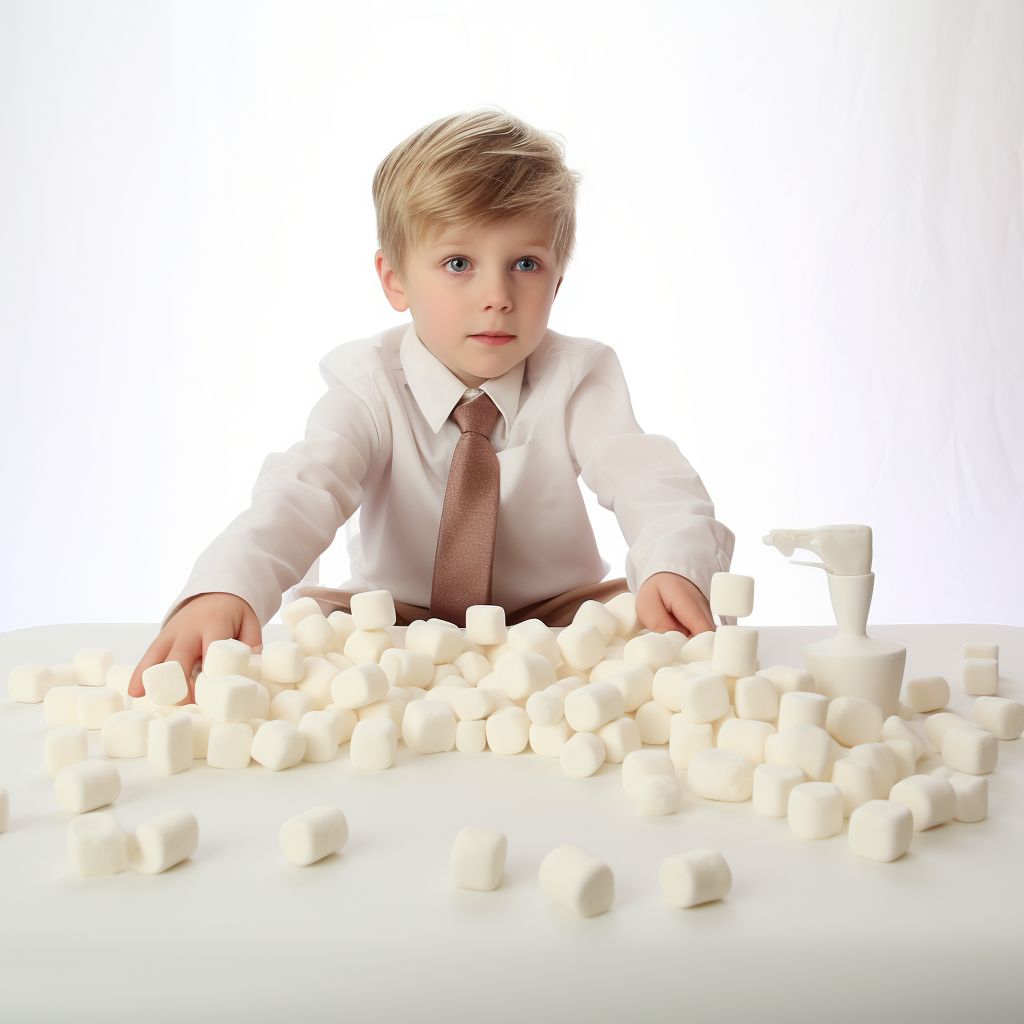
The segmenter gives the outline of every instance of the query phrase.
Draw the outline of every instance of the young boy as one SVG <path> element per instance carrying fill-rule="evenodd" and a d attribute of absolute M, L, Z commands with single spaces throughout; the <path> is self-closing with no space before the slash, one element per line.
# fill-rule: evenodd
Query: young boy
<path fill-rule="evenodd" d="M 394 149 L 378 167 L 372 184 L 380 245 L 374 262 L 384 291 L 394 310 L 411 312 L 412 322 L 336 347 L 319 365 L 329 390 L 311 410 L 304 440 L 266 459 L 253 490 L 252 503 L 203 552 L 156 639 L 135 670 L 129 692 L 141 696 L 141 671 L 163 660 L 179 660 L 187 678 L 212 641 L 232 637 L 258 649 L 263 625 L 279 610 L 282 593 L 299 582 L 345 522 L 361 507 L 359 547 L 351 552 L 354 576 L 339 590 L 304 588 L 325 610 L 346 609 L 352 592 L 382 589 L 393 594 L 399 624 L 434 616 L 461 624 L 470 604 L 501 604 L 508 624 L 537 617 L 551 626 L 567 625 L 583 601 L 633 592 L 639 620 L 646 629 L 693 634 L 715 628 L 708 603 L 711 575 L 729 569 L 735 535 L 714 517 L 713 505 L 698 475 L 669 438 L 643 433 L 634 416 L 616 352 L 600 342 L 564 336 L 547 328 L 550 310 L 574 247 L 577 173 L 566 168 L 561 143 L 501 110 L 484 109 L 452 115 L 425 126 Z M 629 545 L 625 577 L 600 583 L 610 567 L 599 554 L 578 483 L 580 475 L 604 507 L 614 511 Z"/>

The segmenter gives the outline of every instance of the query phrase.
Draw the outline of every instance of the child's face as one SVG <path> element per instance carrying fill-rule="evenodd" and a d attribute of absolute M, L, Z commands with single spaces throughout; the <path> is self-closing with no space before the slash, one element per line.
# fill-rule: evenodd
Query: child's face
<path fill-rule="evenodd" d="M 551 306 L 562 279 L 549 248 L 551 221 L 525 215 L 486 227 L 443 229 L 407 252 L 405 277 L 401 282 L 380 249 L 375 256 L 376 268 L 388 300 L 396 311 L 411 310 L 416 331 L 423 344 L 468 387 L 478 387 L 487 379 L 501 375 L 536 349 L 547 327 Z M 500 344 L 489 344 L 482 332 L 498 332 L 514 336 Z"/>

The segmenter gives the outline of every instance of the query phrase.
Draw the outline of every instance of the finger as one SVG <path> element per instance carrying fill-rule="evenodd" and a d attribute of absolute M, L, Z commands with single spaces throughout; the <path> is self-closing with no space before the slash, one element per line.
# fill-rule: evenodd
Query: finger
<path fill-rule="evenodd" d="M 653 596 L 654 599 L 649 604 L 645 602 L 642 614 L 638 608 L 638 615 L 646 628 L 656 632 L 683 631 L 683 627 L 666 605 L 665 601 L 659 589 Z"/>
<path fill-rule="evenodd" d="M 260 623 L 254 612 L 247 608 L 243 613 L 238 639 L 247 645 L 255 653 L 262 649 L 262 636 Z"/>
<path fill-rule="evenodd" d="M 709 630 L 714 630 L 714 624 L 708 618 L 693 597 L 684 591 L 680 591 L 670 596 L 671 612 L 682 625 L 688 636 L 693 636 Z"/>
<path fill-rule="evenodd" d="M 201 638 L 193 633 L 179 635 L 173 644 L 166 660 L 171 661 L 176 661 L 181 665 L 186 681 L 190 680 L 193 667 L 199 659 L 202 649 Z"/>
<path fill-rule="evenodd" d="M 142 673 L 153 665 L 161 663 L 165 660 L 173 642 L 173 635 L 162 632 L 151 644 L 133 671 L 128 688 L 128 695 L 134 698 L 144 696 L 145 692 L 142 682 Z"/>

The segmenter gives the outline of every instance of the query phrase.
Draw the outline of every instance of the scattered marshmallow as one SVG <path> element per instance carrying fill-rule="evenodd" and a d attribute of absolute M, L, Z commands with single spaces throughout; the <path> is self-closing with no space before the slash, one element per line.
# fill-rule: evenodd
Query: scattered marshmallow
<path fill-rule="evenodd" d="M 928 717 L 924 723 L 924 729 L 927 740 L 936 751 L 941 751 L 945 732 L 954 727 L 975 727 L 974 723 L 955 714 L 946 712 L 939 712 Z"/>
<path fill-rule="evenodd" d="M 587 600 L 577 610 L 573 619 L 573 624 L 584 623 L 590 623 L 597 627 L 605 645 L 612 645 L 616 634 L 619 630 L 620 623 L 615 614 L 605 605 L 598 601 Z"/>
<path fill-rule="evenodd" d="M 196 689 L 197 701 L 203 715 L 219 722 L 245 722 L 255 717 L 260 693 L 257 684 L 242 674 L 205 678 L 201 687 L 197 681 Z M 282 692 L 295 693 L 294 689 Z"/>
<path fill-rule="evenodd" d="M 402 737 L 401 727 L 404 716 L 405 709 L 411 698 L 407 699 L 407 695 L 399 693 L 390 692 L 379 701 L 361 707 L 355 711 L 358 721 L 380 718 L 389 718 L 395 725 L 398 738 Z M 401 688 L 394 688 L 397 692 Z M 337 706 L 331 705 L 332 709 Z"/>
<path fill-rule="evenodd" d="M 886 864 L 897 859 L 909 850 L 914 830 L 914 818 L 910 810 L 899 802 L 875 799 L 861 804 L 850 815 L 848 838 L 851 851 L 861 857 Z"/>
<path fill-rule="evenodd" d="M 335 639 L 334 650 L 339 651 L 343 650 L 348 637 L 355 631 L 355 625 L 351 614 L 338 610 L 331 613 L 327 618 L 335 632 Z"/>
<path fill-rule="evenodd" d="M 555 671 L 550 661 L 542 654 L 530 651 L 508 650 L 498 661 L 495 668 L 506 694 L 513 701 L 527 699 L 531 694 L 543 690 L 556 682 Z"/>
<path fill-rule="evenodd" d="M 339 746 L 349 742 L 352 734 L 356 725 L 359 720 L 357 712 L 350 709 L 345 709 L 335 704 L 330 704 L 325 710 L 334 712 L 338 719 L 339 723 Z"/>
<path fill-rule="evenodd" d="M 331 805 L 319 805 L 287 820 L 279 830 L 279 842 L 286 859 L 295 866 L 308 866 L 340 850 L 348 842 L 349 832 L 346 818 L 339 808 Z"/>
<path fill-rule="evenodd" d="M 805 722 L 779 732 L 778 746 L 781 754 L 780 762 L 793 764 L 801 768 L 811 781 L 824 781 L 829 778 L 835 758 L 834 742 L 825 729 Z M 766 762 L 768 759 L 768 747 L 766 742 Z M 887 752 L 891 760 L 891 752 Z"/>
<path fill-rule="evenodd" d="M 456 727 L 456 748 L 459 752 L 468 753 L 479 753 L 486 749 L 487 744 L 486 733 L 486 721 L 482 719 L 474 719 L 470 720 L 460 720 Z M 535 726 L 531 726 L 531 739 Z"/>
<path fill-rule="evenodd" d="M 754 769 L 752 780 L 752 800 L 754 809 L 764 815 L 772 817 L 785 817 L 788 812 L 789 795 L 794 787 L 805 782 L 806 778 L 802 770 L 794 765 L 778 764 L 758 764 Z"/>
<path fill-rule="evenodd" d="M 431 681 L 434 671 L 434 664 L 429 655 L 422 651 L 410 650 L 403 648 L 390 648 L 381 655 L 379 666 L 385 673 L 390 685 L 426 687 Z"/>
<path fill-rule="evenodd" d="M 624 700 L 621 692 L 612 682 L 606 681 L 591 683 L 572 691 L 566 695 L 564 703 L 564 716 L 570 727 L 577 732 L 593 732 L 609 722 L 622 717 L 624 713 Z"/>
<path fill-rule="evenodd" d="M 888 741 L 905 740 L 913 744 L 915 760 L 925 755 L 928 751 L 928 744 L 915 727 L 909 724 L 897 715 L 888 717 L 883 723 L 881 733 L 881 741 Z"/>
<path fill-rule="evenodd" d="M 758 638 L 758 630 L 734 625 L 727 625 L 716 628 L 712 660 L 713 671 L 723 676 L 742 677 L 755 674 L 757 670 L 756 658 Z"/>
<path fill-rule="evenodd" d="M 890 747 L 883 743 L 872 743 L 854 746 L 851 750 L 849 757 L 862 760 L 871 765 L 875 778 L 875 795 L 877 799 L 887 799 L 897 779 L 897 767 L 894 753 Z"/>
<path fill-rule="evenodd" d="M 249 766 L 254 732 L 248 723 L 225 723 L 215 722 L 208 733 L 206 761 L 210 767 L 229 770 L 240 770 Z"/>
<path fill-rule="evenodd" d="M 743 802 L 752 796 L 754 766 L 740 755 L 711 747 L 695 754 L 690 760 L 687 779 L 690 790 L 696 795 L 708 799 L 735 802 Z"/>
<path fill-rule="evenodd" d="M 193 759 L 205 759 L 208 752 L 209 735 L 216 720 L 202 714 L 192 716 L 192 753 Z M 250 724 L 251 730 L 255 733 L 255 728 Z M 147 751 L 143 749 L 143 755 Z"/>
<path fill-rule="evenodd" d="M 1015 740 L 1024 732 L 1024 704 L 1014 700 L 993 696 L 979 696 L 975 701 L 972 717 L 976 723 L 1000 740 Z"/>
<path fill-rule="evenodd" d="M 822 729 L 826 729 L 829 702 L 826 696 L 805 691 L 791 691 L 782 694 L 779 701 L 778 732 L 782 733 L 799 724 L 810 724 Z"/>
<path fill-rule="evenodd" d="M 731 891 L 732 877 L 728 865 L 720 852 L 710 849 L 698 849 L 666 858 L 659 868 L 659 883 L 666 899 L 671 906 L 683 909 L 723 898 Z"/>
<path fill-rule="evenodd" d="M 754 579 L 750 576 L 720 572 L 712 575 L 710 593 L 710 606 L 713 615 L 743 617 L 749 616 L 752 612 L 754 593 Z"/>
<path fill-rule="evenodd" d="M 616 634 L 628 640 L 633 637 L 640 625 L 635 608 L 635 595 L 629 592 L 623 592 L 603 604 L 617 619 Z"/>
<path fill-rule="evenodd" d="M 778 692 L 770 680 L 762 676 L 752 675 L 738 678 L 734 690 L 734 705 L 737 718 L 772 723 L 779 717 L 779 697 Z"/>
<path fill-rule="evenodd" d="M 995 737 L 987 731 L 973 726 L 967 727 L 955 726 L 946 731 L 942 742 L 941 753 L 943 764 L 954 771 L 975 776 L 987 774 L 995 769 L 998 759 L 998 743 Z"/>
<path fill-rule="evenodd" d="M 261 670 L 263 681 L 281 684 L 294 684 L 301 680 L 303 673 L 303 651 L 301 645 L 287 641 L 274 641 L 263 644 Z"/>
<path fill-rule="evenodd" d="M 276 771 L 292 767 L 301 761 L 305 753 L 305 738 L 295 725 L 283 719 L 269 720 L 259 727 L 253 737 L 251 748 L 251 758 L 267 768 Z"/>
<path fill-rule="evenodd" d="M 397 620 L 395 605 L 391 593 L 385 589 L 352 594 L 350 601 L 350 612 L 357 631 L 372 631 L 395 625 Z"/>
<path fill-rule="evenodd" d="M 721 674 L 711 673 L 685 675 L 679 683 L 680 712 L 690 721 L 696 724 L 713 722 L 721 718 L 727 711 L 730 704 L 727 686 Z"/>
<path fill-rule="evenodd" d="M 670 639 L 663 634 L 656 632 L 649 632 L 635 636 L 624 645 L 622 656 L 625 661 L 638 661 L 644 663 L 654 674 L 661 668 L 674 664 L 676 660 L 676 653 Z"/>
<path fill-rule="evenodd" d="M 378 664 L 384 652 L 395 646 L 390 634 L 384 629 L 363 631 L 356 629 L 347 639 L 344 646 L 344 656 L 356 664 Z"/>
<path fill-rule="evenodd" d="M 499 886 L 504 869 L 507 852 L 507 837 L 498 830 L 478 826 L 465 826 L 458 833 L 452 847 L 449 860 L 449 873 L 452 883 L 462 888 L 484 891 L 491 891 Z"/>
<path fill-rule="evenodd" d="M 128 848 L 129 863 L 142 874 L 158 874 L 189 858 L 198 849 L 199 825 L 193 814 L 181 807 L 163 812 L 138 826 L 133 839 L 129 839 Z"/>
<path fill-rule="evenodd" d="M 589 622 L 575 622 L 559 631 L 556 641 L 562 660 L 572 668 L 586 672 L 604 658 L 607 650 L 606 642 L 597 626 Z"/>
<path fill-rule="evenodd" d="M 988 802 L 988 780 L 982 776 L 973 776 L 954 771 L 945 767 L 938 767 L 931 774 L 948 780 L 954 791 L 955 801 L 954 819 L 958 821 L 972 823 L 982 820 L 987 816 Z"/>
<path fill-rule="evenodd" d="M 528 619 L 509 627 L 507 633 L 508 650 L 540 654 L 549 660 L 554 669 L 563 661 L 558 645 L 556 635 L 545 623 L 538 619 Z"/>
<path fill-rule="evenodd" d="M 715 630 L 708 630 L 691 637 L 684 645 L 677 659 L 687 665 L 696 662 L 712 662 L 715 634 Z"/>
<path fill-rule="evenodd" d="M 656 701 L 669 711 L 679 713 L 682 709 L 681 685 L 683 680 L 689 675 L 684 667 L 671 665 L 660 668 L 654 673 L 652 681 L 652 699 Z"/>
<path fill-rule="evenodd" d="M 610 908 L 614 899 L 614 879 L 610 868 L 586 851 L 575 845 L 568 844 L 556 848 L 543 859 L 540 866 L 539 877 L 541 887 L 546 894 L 564 907 L 583 917 L 591 917 L 604 912 Z"/>
<path fill-rule="evenodd" d="M 341 672 L 332 680 L 331 689 L 333 702 L 343 708 L 356 709 L 384 698 L 388 692 L 389 686 L 386 673 L 379 665 L 363 663 Z"/>
<path fill-rule="evenodd" d="M 461 672 L 452 664 L 439 664 L 434 667 L 432 676 L 425 689 L 430 690 L 435 688 L 445 682 L 453 680 L 462 680 Z"/>
<path fill-rule="evenodd" d="M 908 702 L 914 712 L 925 713 L 935 711 L 948 705 L 950 697 L 950 691 L 948 683 L 942 676 L 934 675 L 912 679 L 906 682 L 905 693 Z"/>
<path fill-rule="evenodd" d="M 106 876 L 116 874 L 123 870 L 127 864 L 127 837 L 114 816 L 108 813 L 97 812 L 83 815 L 72 820 L 69 824 L 67 834 L 67 846 L 69 857 L 76 872 L 82 878 Z"/>
<path fill-rule="evenodd" d="M 53 672 L 49 666 L 38 664 L 24 664 L 15 667 L 9 673 L 7 683 L 9 694 L 14 701 L 22 703 L 41 703 L 44 699 L 47 692 L 54 685 Z"/>
<path fill-rule="evenodd" d="M 575 778 L 591 777 L 601 766 L 605 759 L 604 745 L 600 738 L 591 732 L 577 732 L 565 742 L 559 753 L 560 764 L 565 774 Z"/>
<path fill-rule="evenodd" d="M 711 723 L 696 724 L 689 722 L 681 713 L 672 715 L 670 723 L 669 753 L 675 767 L 681 770 L 688 770 L 693 757 L 698 753 L 713 746 L 713 727 Z"/>
<path fill-rule="evenodd" d="M 211 642 L 208 646 L 202 660 L 202 670 L 208 677 L 215 677 L 232 675 L 247 676 L 252 653 L 250 647 L 237 639 L 222 639 Z M 175 703 L 175 701 L 161 701 L 161 703 Z"/>
<path fill-rule="evenodd" d="M 915 775 L 901 781 L 892 787 L 889 797 L 890 801 L 907 806 L 913 815 L 913 831 L 922 831 L 953 820 L 956 807 L 955 791 L 947 779 L 932 775 Z"/>
<path fill-rule="evenodd" d="M 626 661 L 622 659 L 606 659 L 597 663 L 589 673 L 589 682 L 596 682 L 606 680 L 613 682 L 622 692 L 626 712 L 636 711 L 641 705 L 652 700 L 654 674 L 647 665 L 638 661 Z M 661 673 L 670 670 L 661 668 Z"/>
<path fill-rule="evenodd" d="M 660 745 L 669 743 L 671 722 L 673 716 L 672 712 L 656 701 L 652 700 L 641 705 L 636 711 L 635 720 L 640 738 L 642 743 Z"/>
<path fill-rule="evenodd" d="M 897 715 L 903 720 L 907 722 L 913 721 L 914 715 L 914 709 L 909 705 L 902 702 L 897 702 Z"/>
<path fill-rule="evenodd" d="M 107 649 L 93 648 L 83 648 L 76 653 L 73 660 L 73 677 L 76 684 L 82 686 L 102 686 L 106 684 L 107 673 L 113 664 L 113 653 Z"/>
<path fill-rule="evenodd" d="M 398 732 L 393 721 L 389 717 L 360 720 L 351 734 L 350 749 L 350 760 L 353 768 L 362 771 L 373 771 L 386 770 L 392 766 L 397 752 Z"/>
<path fill-rule="evenodd" d="M 133 710 L 115 712 L 105 719 L 102 725 L 101 744 L 104 757 L 137 757 L 146 756 L 148 749 L 148 724 L 154 717 L 152 713 Z M 49 744 L 51 734 L 61 730 L 52 730 L 46 739 Z"/>
<path fill-rule="evenodd" d="M 601 740 L 605 748 L 605 760 L 610 763 L 621 763 L 628 754 L 641 748 L 641 741 L 635 721 L 626 715 L 603 725 L 596 730 L 596 734 Z"/>
<path fill-rule="evenodd" d="M 299 622 L 304 618 L 310 615 L 323 615 L 319 605 L 312 597 L 306 597 L 295 601 L 281 607 L 280 612 L 281 618 L 289 633 L 293 633 Z"/>
<path fill-rule="evenodd" d="M 816 689 L 814 678 L 810 672 L 786 666 L 779 665 L 757 670 L 754 674 L 768 678 L 776 688 L 781 699 L 784 694 L 794 692 L 805 692 L 814 693 Z"/>
<path fill-rule="evenodd" d="M 753 720 L 734 718 L 724 722 L 718 734 L 717 747 L 737 754 L 756 766 L 764 763 L 764 747 L 767 737 L 776 733 L 775 727 L 769 723 Z"/>
<path fill-rule="evenodd" d="M 450 663 L 462 653 L 462 637 L 459 629 L 447 629 L 425 620 L 414 620 L 409 626 L 405 635 L 405 648 L 409 650 L 420 651 L 428 655 L 434 664 Z"/>
<path fill-rule="evenodd" d="M 963 645 L 962 652 L 962 660 L 975 659 L 989 659 L 998 661 L 999 655 L 999 648 L 998 644 L 988 642 L 976 641 L 968 641 Z"/>
<path fill-rule="evenodd" d="M 511 755 L 519 753 L 525 749 L 529 741 L 530 720 L 525 710 L 519 707 L 514 706 L 500 709 L 487 718 L 485 730 L 488 747 L 495 753 L 501 755 Z"/>
<path fill-rule="evenodd" d="M 793 832 L 801 838 L 811 840 L 827 838 L 836 834 L 841 830 L 843 822 L 843 795 L 838 786 L 831 783 L 811 781 L 795 786 L 790 794 L 788 808 L 788 821 Z"/>
<path fill-rule="evenodd" d="M 833 738 L 844 747 L 851 748 L 859 744 L 879 742 L 883 721 L 883 715 L 880 707 L 872 701 L 851 697 L 839 697 L 828 703 L 825 728 Z"/>
<path fill-rule="evenodd" d="M 622 762 L 621 778 L 624 790 L 632 799 L 639 799 L 639 783 L 648 776 L 663 775 L 675 779 L 675 767 L 668 752 L 661 750 L 638 749 L 626 755 Z"/>
<path fill-rule="evenodd" d="M 848 818 L 860 806 L 877 798 L 878 787 L 874 770 L 871 764 L 861 759 L 853 757 L 845 757 L 835 761 L 832 769 L 831 782 L 840 788 L 843 799 L 843 816 Z"/>
<path fill-rule="evenodd" d="M 121 787 L 120 776 L 115 767 L 107 761 L 97 760 L 84 760 L 70 765 L 59 772 L 55 778 L 55 794 L 58 802 L 67 810 L 79 815 L 110 803 L 120 795 Z"/>
<path fill-rule="evenodd" d="M 304 715 L 311 711 L 316 710 L 316 703 L 311 695 L 297 690 L 284 690 L 269 703 L 268 721 L 284 720 L 297 728 Z"/>
<path fill-rule="evenodd" d="M 43 705 L 45 720 L 48 726 L 54 727 L 59 726 L 78 725 L 77 706 L 77 697 L 81 690 L 79 686 L 70 685 L 66 686 L 55 686 L 48 690 L 43 699 Z"/>
<path fill-rule="evenodd" d="M 453 661 L 453 667 L 455 667 L 470 686 L 476 686 L 480 679 L 491 673 L 492 667 L 486 658 L 475 651 L 466 651 Z"/>
<path fill-rule="evenodd" d="M 307 694 L 313 698 L 315 710 L 324 710 L 328 704 L 333 703 L 333 694 L 332 687 L 333 681 L 340 673 L 339 668 L 331 662 L 317 656 L 309 656 L 304 659 L 304 672 L 302 680 L 294 686 L 296 690 Z"/>
<path fill-rule="evenodd" d="M 442 702 L 436 701 L 419 700 L 410 702 L 405 709 L 402 726 L 402 734 L 406 745 L 416 753 L 423 754 L 450 751 L 455 746 L 456 721 L 454 713 Z"/>
<path fill-rule="evenodd" d="M 882 742 L 892 750 L 896 764 L 896 782 L 915 774 L 916 769 L 916 760 L 913 743 L 907 740 L 883 740 Z"/>
<path fill-rule="evenodd" d="M 563 719 L 552 725 L 541 725 L 537 723 L 530 724 L 529 743 L 532 750 L 540 756 L 551 758 L 559 758 L 563 747 L 572 734 L 567 722 Z"/>
<path fill-rule="evenodd" d="M 962 682 L 964 693 L 972 696 L 987 695 L 995 695 L 998 691 L 999 669 L 998 660 L 990 658 L 968 658 L 962 662 Z"/>
<path fill-rule="evenodd" d="M 124 710 L 124 702 L 120 693 L 106 685 L 99 687 L 81 687 L 76 699 L 76 714 L 80 725 L 84 728 L 92 730 L 101 729 L 105 720 L 114 714 Z"/>
<path fill-rule="evenodd" d="M 47 732 L 44 744 L 44 757 L 49 777 L 54 777 L 66 767 L 87 760 L 88 756 L 88 744 L 85 729 L 79 726 L 64 726 L 51 729 Z"/>
<path fill-rule="evenodd" d="M 504 607 L 499 605 L 474 605 L 466 608 L 466 637 L 477 645 L 488 646 L 506 642 L 507 636 Z"/>
<path fill-rule="evenodd" d="M 151 720 L 148 724 L 147 753 L 150 770 L 155 774 L 169 776 L 190 768 L 193 760 L 192 751 L 192 716 L 186 713 L 177 713 L 168 717 Z"/>
<path fill-rule="evenodd" d="M 654 775 L 643 779 L 639 784 L 638 788 L 637 803 L 641 812 L 648 816 L 664 816 L 674 813 L 678 806 L 680 797 L 680 789 L 676 778 L 663 775 Z"/>

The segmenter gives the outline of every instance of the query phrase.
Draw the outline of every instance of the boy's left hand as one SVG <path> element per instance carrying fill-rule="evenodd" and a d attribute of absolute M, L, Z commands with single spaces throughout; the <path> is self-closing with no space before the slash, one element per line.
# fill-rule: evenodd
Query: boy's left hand
<path fill-rule="evenodd" d="M 679 631 L 691 636 L 716 628 L 708 600 L 696 585 L 686 578 L 674 573 L 665 571 L 653 574 L 641 586 L 636 597 L 636 610 L 638 618 L 645 628 L 658 632 Z"/>

